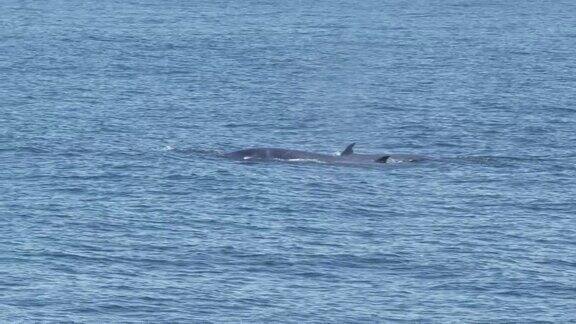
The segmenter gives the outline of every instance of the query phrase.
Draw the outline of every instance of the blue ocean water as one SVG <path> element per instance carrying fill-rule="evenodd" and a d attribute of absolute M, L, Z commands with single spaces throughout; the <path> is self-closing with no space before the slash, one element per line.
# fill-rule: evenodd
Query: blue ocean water
<path fill-rule="evenodd" d="M 287 1 L 257 0 L 223 1 L 116 1 L 2 0 L 0 7 L 0 322 L 311 322 L 393 322 L 414 320 L 428 322 L 576 322 L 576 3 L 568 0 L 502 1 L 447 0 Z M 433 162 L 366 167 L 303 163 L 241 163 L 220 158 L 222 152 L 257 146 L 289 148 L 336 154 L 353 141 L 359 153 L 414 153 L 443 158 Z"/>

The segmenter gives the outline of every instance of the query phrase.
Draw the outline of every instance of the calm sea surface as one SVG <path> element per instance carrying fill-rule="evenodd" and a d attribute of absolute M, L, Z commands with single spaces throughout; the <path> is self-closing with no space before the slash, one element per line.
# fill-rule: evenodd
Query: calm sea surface
<path fill-rule="evenodd" d="M 213 1 L 141 0 L 63 1 L 1 0 L 0 5 L 0 322 L 65 321 L 97 323 L 122 322 L 379 322 L 416 321 L 576 322 L 576 2 L 571 0 L 497 1 L 454 0 L 280 1 Z M 348 167 L 315 163 L 241 163 L 220 158 L 222 152 L 257 146 L 290 148 L 333 154 L 353 141 L 358 153 L 413 153 L 442 158 L 438 161 L 408 164 Z"/>

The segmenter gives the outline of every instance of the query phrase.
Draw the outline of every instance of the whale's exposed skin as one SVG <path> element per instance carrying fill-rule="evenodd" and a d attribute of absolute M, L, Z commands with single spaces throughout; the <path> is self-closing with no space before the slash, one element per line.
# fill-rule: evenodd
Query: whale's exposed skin
<path fill-rule="evenodd" d="M 254 148 L 231 152 L 224 154 L 225 157 L 237 160 L 246 161 L 267 161 L 272 160 L 295 161 L 313 161 L 327 163 L 352 164 L 383 163 L 391 163 L 414 162 L 425 160 L 426 157 L 417 155 L 397 154 L 355 154 L 353 151 L 354 143 L 348 146 L 340 155 L 333 155 L 286 149 L 274 148 Z"/>

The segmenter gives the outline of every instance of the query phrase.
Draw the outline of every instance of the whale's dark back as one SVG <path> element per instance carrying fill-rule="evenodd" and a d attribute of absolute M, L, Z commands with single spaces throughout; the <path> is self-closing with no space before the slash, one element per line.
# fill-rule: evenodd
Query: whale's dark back
<path fill-rule="evenodd" d="M 255 161 L 280 160 L 290 161 L 303 160 L 315 161 L 328 163 L 351 164 L 393 163 L 410 162 L 417 162 L 425 159 L 425 157 L 416 155 L 388 154 L 357 154 L 350 152 L 346 154 L 336 155 L 331 155 L 295 150 L 275 148 L 252 148 L 232 152 L 224 154 L 225 157 L 237 160 L 246 161 L 250 160 Z"/>
<path fill-rule="evenodd" d="M 288 160 L 307 159 L 324 161 L 333 158 L 332 156 L 328 155 L 314 153 L 296 150 L 273 148 L 253 148 L 227 153 L 223 156 L 238 160 Z"/>

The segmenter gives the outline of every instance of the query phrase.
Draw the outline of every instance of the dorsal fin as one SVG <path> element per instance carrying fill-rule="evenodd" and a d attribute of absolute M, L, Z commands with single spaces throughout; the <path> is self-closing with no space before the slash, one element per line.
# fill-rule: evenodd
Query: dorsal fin
<path fill-rule="evenodd" d="M 340 153 L 340 156 L 344 156 L 353 154 L 353 148 L 355 144 L 356 143 L 351 143 L 353 144 L 348 145 L 345 150 Z"/>
<path fill-rule="evenodd" d="M 387 162 L 390 157 L 391 156 L 383 156 L 375 160 L 375 162 L 380 163 L 387 163 Z"/>

